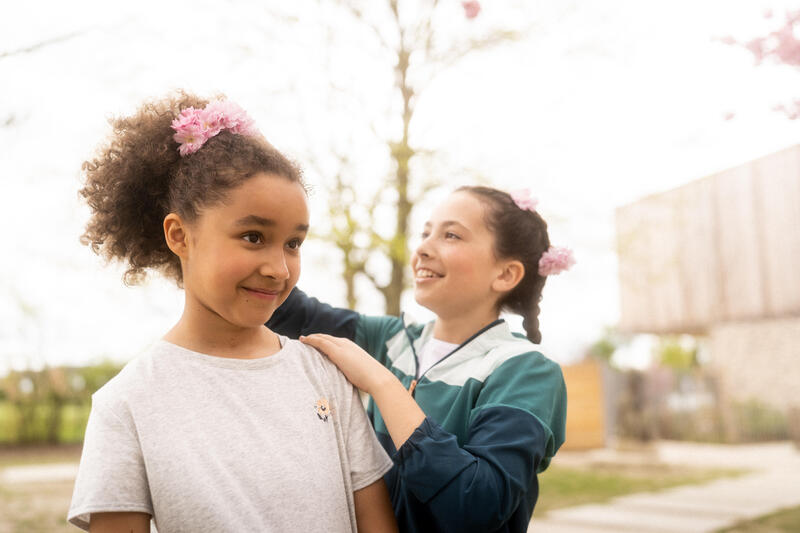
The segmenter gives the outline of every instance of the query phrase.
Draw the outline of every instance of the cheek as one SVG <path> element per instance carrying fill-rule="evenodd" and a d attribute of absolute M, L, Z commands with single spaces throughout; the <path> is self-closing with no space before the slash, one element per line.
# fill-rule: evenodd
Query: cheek
<path fill-rule="evenodd" d="M 463 276 L 473 276 L 478 269 L 476 267 L 477 263 L 480 259 L 468 250 L 462 249 L 454 250 L 453 253 L 448 254 L 447 261 L 449 271 L 455 272 Z"/>
<path fill-rule="evenodd" d="M 238 257 L 234 254 L 227 254 L 217 257 L 214 275 L 215 280 L 221 283 L 234 281 L 238 278 L 246 277 L 252 269 L 252 265 L 247 261 L 240 257 Z"/>
<path fill-rule="evenodd" d="M 301 258 L 299 254 L 296 256 L 291 256 L 286 259 L 287 267 L 290 273 L 290 278 L 294 281 L 296 281 L 300 274 L 301 270 Z"/>
<path fill-rule="evenodd" d="M 459 278 L 472 280 L 474 282 L 482 282 L 488 280 L 487 266 L 492 259 L 482 254 L 480 250 L 460 250 L 458 254 L 454 254 L 450 259 L 450 267 L 448 270 L 458 275 Z"/>

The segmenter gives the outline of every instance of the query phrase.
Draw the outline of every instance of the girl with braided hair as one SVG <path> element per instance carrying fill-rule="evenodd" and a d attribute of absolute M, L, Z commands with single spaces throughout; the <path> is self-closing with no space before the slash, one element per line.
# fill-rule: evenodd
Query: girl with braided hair
<path fill-rule="evenodd" d="M 569 250 L 550 247 L 546 224 L 526 190 L 512 194 L 486 187 L 461 187 L 434 210 L 423 231 L 421 242 L 412 257 L 415 301 L 434 312 L 437 318 L 428 324 L 411 324 L 403 317 L 373 317 L 323 304 L 295 289 L 266 325 L 270 328 L 303 341 L 325 353 L 354 385 L 371 396 L 367 412 L 380 442 L 395 463 L 385 477 L 400 531 L 526 532 L 538 495 L 537 475 L 545 469 L 565 438 L 566 391 L 560 367 L 535 349 L 541 338 L 538 321 L 539 304 L 547 277 L 558 273 L 575 263 Z M 499 314 L 504 311 L 522 315 L 526 337 L 512 332 Z"/>

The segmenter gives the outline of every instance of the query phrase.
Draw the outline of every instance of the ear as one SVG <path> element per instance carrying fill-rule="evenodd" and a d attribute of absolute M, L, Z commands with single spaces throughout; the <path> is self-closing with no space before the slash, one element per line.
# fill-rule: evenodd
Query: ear
<path fill-rule="evenodd" d="M 514 289 L 521 281 L 525 274 L 525 268 L 521 261 L 517 260 L 509 260 L 500 264 L 501 270 L 499 274 L 492 283 L 492 289 L 500 293 L 507 293 Z"/>
<path fill-rule="evenodd" d="M 176 213 L 169 213 L 165 218 L 163 222 L 163 226 L 166 243 L 170 250 L 180 258 L 185 259 L 187 255 L 189 238 L 188 231 L 188 227 L 185 221 Z"/>

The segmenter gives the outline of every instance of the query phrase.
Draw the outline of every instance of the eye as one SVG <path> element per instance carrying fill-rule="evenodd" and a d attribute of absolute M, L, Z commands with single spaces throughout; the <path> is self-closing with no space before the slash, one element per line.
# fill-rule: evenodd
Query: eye
<path fill-rule="evenodd" d="M 420 236 L 422 239 L 426 239 L 430 234 L 429 232 L 425 231 L 423 231 Z"/>
<path fill-rule="evenodd" d="M 452 232 L 446 232 L 445 234 L 445 238 L 448 239 L 460 239 L 460 236 Z"/>
<path fill-rule="evenodd" d="M 287 247 L 291 249 L 292 250 L 298 250 L 303 242 L 302 239 L 297 238 L 291 240 L 287 243 Z"/>
<path fill-rule="evenodd" d="M 259 244 L 263 243 L 263 238 L 261 234 L 257 232 L 248 232 L 242 235 L 242 239 L 251 244 Z"/>

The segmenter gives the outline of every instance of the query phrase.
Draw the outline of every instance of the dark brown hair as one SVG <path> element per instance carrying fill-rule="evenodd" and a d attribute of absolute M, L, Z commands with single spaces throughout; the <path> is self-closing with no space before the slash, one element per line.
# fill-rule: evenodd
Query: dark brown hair
<path fill-rule="evenodd" d="M 166 245 L 162 224 L 166 215 L 174 211 L 187 221 L 195 220 L 202 209 L 223 202 L 228 191 L 258 173 L 276 174 L 303 185 L 300 169 L 261 137 L 249 137 L 224 131 L 208 140 L 196 153 L 181 157 L 171 124 L 184 108 L 202 109 L 209 101 L 180 91 L 166 97 L 145 103 L 133 115 L 109 120 L 113 130 L 106 143 L 100 147 L 94 158 L 82 164 L 86 185 L 79 191 L 93 212 L 80 241 L 108 260 L 115 259 L 127 264 L 124 280 L 126 284 L 136 284 L 144 278 L 148 268 L 159 271 L 181 284 L 182 274 L 179 260 Z"/>
<path fill-rule="evenodd" d="M 498 310 L 511 312 L 523 316 L 523 325 L 528 339 L 537 344 L 541 342 L 538 316 L 540 311 L 539 307 L 546 278 L 538 273 L 538 264 L 543 254 L 550 247 L 546 221 L 536 212 L 520 209 L 514 202 L 508 193 L 493 188 L 478 186 L 465 186 L 456 190 L 474 194 L 486 207 L 486 224 L 494 235 L 496 257 L 519 260 L 524 265 L 525 275 L 518 285 L 498 302 Z"/>

